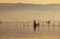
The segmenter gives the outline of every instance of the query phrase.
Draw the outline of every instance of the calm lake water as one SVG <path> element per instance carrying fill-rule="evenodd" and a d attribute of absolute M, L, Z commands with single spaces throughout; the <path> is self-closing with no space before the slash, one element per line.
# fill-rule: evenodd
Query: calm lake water
<path fill-rule="evenodd" d="M 60 27 L 58 26 L 53 26 L 55 27 L 51 26 L 49 27 L 45 25 L 44 27 L 42 24 L 42 22 L 40 26 L 36 28 L 36 31 L 34 31 L 33 26 L 33 21 L 29 22 L 28 21 L 24 22 L 2 22 L 0 25 L 0 39 L 60 39 L 59 35 L 60 37 Z"/>

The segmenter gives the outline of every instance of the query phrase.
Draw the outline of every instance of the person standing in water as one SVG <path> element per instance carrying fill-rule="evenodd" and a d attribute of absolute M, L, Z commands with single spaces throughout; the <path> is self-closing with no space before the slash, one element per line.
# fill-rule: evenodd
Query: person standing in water
<path fill-rule="evenodd" d="M 47 23 L 49 28 L 51 21 L 49 19 L 46 23 Z"/>
<path fill-rule="evenodd" d="M 33 23 L 34 29 L 34 31 L 36 31 L 36 27 L 39 26 L 39 23 L 36 23 L 35 19 Z"/>
<path fill-rule="evenodd" d="M 48 32 L 49 30 L 49 29 L 51 21 L 49 20 L 47 21 L 46 21 L 48 28 Z"/>
<path fill-rule="evenodd" d="M 0 23 L 1 25 L 1 20 Z"/>

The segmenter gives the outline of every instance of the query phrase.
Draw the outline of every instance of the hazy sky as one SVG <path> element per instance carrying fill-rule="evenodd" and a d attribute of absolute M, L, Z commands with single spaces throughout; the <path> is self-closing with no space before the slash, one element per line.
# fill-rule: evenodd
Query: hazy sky
<path fill-rule="evenodd" d="M 53 10 L 47 11 L 49 10 L 45 11 L 41 11 L 29 10 L 20 10 L 22 11 L 18 10 L 13 10 L 15 11 L 12 11 L 0 12 L 0 20 L 11 21 L 15 21 L 24 20 L 28 21 L 26 20 L 35 20 L 33 19 L 38 20 L 60 20 L 60 11 L 53 11 L 55 10 L 51 11 Z"/>
<path fill-rule="evenodd" d="M 0 0 L 0 3 L 29 3 L 40 4 L 52 3 L 60 3 L 60 0 Z"/>
<path fill-rule="evenodd" d="M 45 8 L 47 9 L 47 11 L 43 11 L 42 12 L 39 10 L 36 11 L 32 10 L 28 11 L 28 8 L 27 11 L 23 11 L 23 10 L 21 12 L 21 9 L 23 9 L 27 7 L 24 7 L 18 10 L 16 9 L 18 11 L 3 11 L 3 9 L 0 13 L 0 20 L 4 19 L 2 20 L 6 19 L 4 20 L 13 20 L 11 19 L 16 20 L 23 20 L 21 19 L 25 20 L 24 19 L 26 20 L 27 18 L 30 19 L 41 19 L 39 18 L 43 19 L 47 18 L 45 19 L 53 19 L 51 18 L 56 19 L 60 19 L 60 14 L 59 16 L 60 12 L 60 8 L 56 7 L 55 8 L 53 7 L 51 8 L 56 10 L 57 11 L 52 10 L 48 11 L 49 8 Z M 26 3 L 39 4 L 43 4 L 56 3 L 60 3 L 60 0 L 0 0 L 0 3 Z M 45 10 L 43 6 L 42 10 L 44 9 Z M 25 9 L 25 10 L 26 10 L 27 9 Z M 58 13 L 57 14 L 57 12 L 58 12 Z"/>

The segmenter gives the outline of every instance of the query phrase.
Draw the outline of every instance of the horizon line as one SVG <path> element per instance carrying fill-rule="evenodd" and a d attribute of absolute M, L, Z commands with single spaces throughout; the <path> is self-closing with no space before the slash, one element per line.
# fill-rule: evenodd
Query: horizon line
<path fill-rule="evenodd" d="M 7 3 L 3 2 L 5 3 L 0 3 L 1 4 L 35 4 L 33 5 L 37 4 L 35 5 L 40 4 L 45 5 L 56 4 L 60 4 L 60 3 L 28 3 L 16 2 L 8 2 L 10 3 L 6 2 Z"/>

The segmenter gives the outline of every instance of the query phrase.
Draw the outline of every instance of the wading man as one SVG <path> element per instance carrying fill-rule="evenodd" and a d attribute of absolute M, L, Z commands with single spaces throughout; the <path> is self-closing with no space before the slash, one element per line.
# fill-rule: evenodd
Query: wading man
<path fill-rule="evenodd" d="M 39 28 L 39 23 L 36 23 L 35 19 L 33 23 L 34 29 L 35 32 L 38 25 Z"/>

